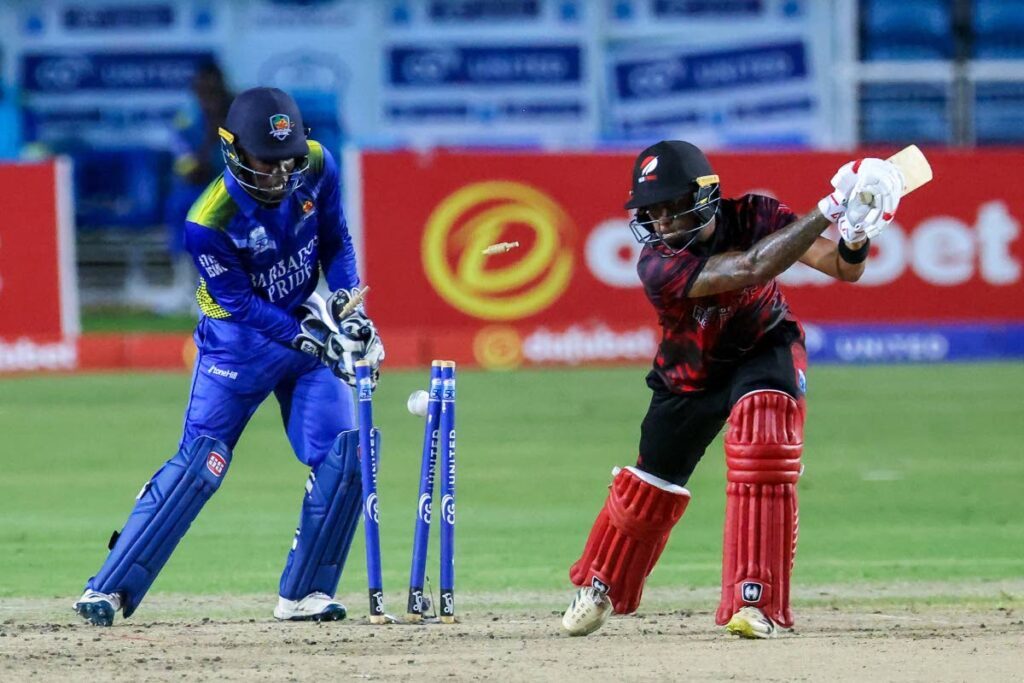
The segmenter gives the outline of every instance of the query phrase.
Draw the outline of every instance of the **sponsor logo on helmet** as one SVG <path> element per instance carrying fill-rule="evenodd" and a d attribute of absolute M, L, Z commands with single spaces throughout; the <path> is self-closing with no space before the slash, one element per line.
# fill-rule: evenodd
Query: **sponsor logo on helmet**
<path fill-rule="evenodd" d="M 752 603 L 756 603 L 760 601 L 763 591 L 763 586 L 761 583 L 752 581 L 747 581 L 742 583 L 741 588 L 741 595 L 744 602 Z"/>
<path fill-rule="evenodd" d="M 657 180 L 657 176 L 654 172 L 658 165 L 658 157 L 653 155 L 645 158 L 641 164 L 641 172 L 640 176 L 637 180 L 638 183 L 642 183 Z"/>
<path fill-rule="evenodd" d="M 223 475 L 227 464 L 225 458 L 216 452 L 210 450 L 206 464 L 207 469 L 215 476 L 219 478 Z"/>
<path fill-rule="evenodd" d="M 806 394 L 807 390 L 807 381 L 806 376 L 802 369 L 797 369 L 798 377 L 798 386 L 800 394 Z"/>
<path fill-rule="evenodd" d="M 270 129 L 269 134 L 279 141 L 285 140 L 291 133 L 294 126 L 291 121 L 289 116 L 285 114 L 276 114 L 269 117 L 270 125 Z"/>

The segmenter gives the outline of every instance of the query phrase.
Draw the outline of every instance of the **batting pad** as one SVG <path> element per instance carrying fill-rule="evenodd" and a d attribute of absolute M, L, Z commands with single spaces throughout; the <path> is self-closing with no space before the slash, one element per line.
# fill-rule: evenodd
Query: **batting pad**
<path fill-rule="evenodd" d="M 87 587 L 100 593 L 121 593 L 124 617 L 129 617 L 135 610 L 156 577 L 202 507 L 218 488 L 226 473 L 231 459 L 231 451 L 222 441 L 206 436 L 200 436 L 163 465 L 139 493 L 136 504 L 125 525 L 113 544 L 104 564 L 96 575 L 89 580 Z"/>
<path fill-rule="evenodd" d="M 280 596 L 290 600 L 300 600 L 315 591 L 334 596 L 359 521 L 362 504 L 362 492 L 358 446 L 359 431 L 355 429 L 340 433 L 327 456 L 313 469 L 308 480 L 299 523 L 280 581 Z"/>
<path fill-rule="evenodd" d="M 793 618 L 790 606 L 790 580 L 795 554 L 798 524 L 798 507 L 796 484 L 800 474 L 803 442 L 803 416 L 796 400 L 780 391 L 755 391 L 743 396 L 734 407 L 729 418 L 729 429 L 725 439 L 727 471 L 727 495 L 723 550 L 722 596 L 715 618 L 718 624 L 725 625 L 737 610 L 745 606 L 758 607 L 778 625 L 792 627 Z"/>
<path fill-rule="evenodd" d="M 589 585 L 607 593 L 617 614 L 633 613 L 639 605 L 645 581 L 659 558 L 674 526 L 682 516 L 690 499 L 690 491 L 632 467 L 617 471 L 604 506 L 596 519 L 581 557 L 570 569 L 570 580 L 577 586 Z"/>

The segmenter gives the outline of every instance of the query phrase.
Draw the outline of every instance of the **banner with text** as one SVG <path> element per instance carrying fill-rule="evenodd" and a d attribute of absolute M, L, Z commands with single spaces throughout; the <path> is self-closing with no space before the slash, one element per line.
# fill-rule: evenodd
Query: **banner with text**
<path fill-rule="evenodd" d="M 426 156 L 408 152 L 368 152 L 361 156 L 362 195 L 361 204 L 367 281 L 373 288 L 373 317 L 394 342 L 395 361 L 409 354 L 411 363 L 450 356 L 492 367 L 513 367 L 520 364 L 649 361 L 660 338 L 655 315 L 644 297 L 634 268 L 639 249 L 626 225 L 630 215 L 621 207 L 628 195 L 631 154 L 462 153 L 440 151 Z M 837 282 L 804 266 L 796 265 L 780 277 L 793 311 L 813 330 L 812 356 L 835 360 L 936 360 L 1013 355 L 1024 321 L 1023 244 L 1019 233 L 1024 200 L 1016 189 L 1024 176 L 1024 152 L 927 152 L 935 170 L 935 181 L 905 199 L 896 222 L 874 243 L 866 275 L 855 285 Z M 776 196 L 803 214 L 829 189 L 828 180 L 848 156 L 828 153 L 710 154 L 727 198 L 751 192 Z M 508 253 L 484 255 L 482 249 L 499 241 L 520 243 Z M 896 340 L 878 336 L 894 323 L 903 325 Z M 942 341 L 914 334 L 941 327 Z M 914 344 L 932 345 L 919 354 Z M 874 150 L 884 157 L 895 150 Z"/>

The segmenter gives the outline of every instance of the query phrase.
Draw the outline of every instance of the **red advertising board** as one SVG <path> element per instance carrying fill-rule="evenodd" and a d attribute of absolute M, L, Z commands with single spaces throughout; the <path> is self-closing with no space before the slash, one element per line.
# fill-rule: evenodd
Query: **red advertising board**
<path fill-rule="evenodd" d="M 0 342 L 10 342 L 21 338 L 54 339 L 77 334 L 79 330 L 74 255 L 74 241 L 70 197 L 70 174 L 67 161 L 49 161 L 36 163 L 0 164 L 0 187 L 7 188 L 0 195 Z"/>
<path fill-rule="evenodd" d="M 627 227 L 626 202 L 633 156 L 628 153 L 437 152 L 430 153 L 396 152 L 363 153 L 360 158 L 364 269 L 373 292 L 373 317 L 395 340 L 395 360 L 422 362 L 434 357 L 460 356 L 465 361 L 500 367 L 526 363 L 649 360 L 657 341 L 656 320 L 641 291 L 634 267 L 638 248 Z M 819 323 L 923 323 L 1024 321 L 1024 289 L 1021 271 L 1024 245 L 1019 235 L 1024 199 L 1018 188 L 1024 180 L 1024 151 L 957 152 L 925 150 L 934 168 L 935 180 L 903 200 L 896 222 L 875 243 L 866 274 L 857 285 L 835 282 L 799 265 L 780 277 L 793 310 L 802 320 Z M 727 197 L 753 192 L 774 195 L 801 213 L 811 209 L 826 191 L 834 171 L 852 156 L 842 153 L 788 153 L 709 154 Z M 519 242 L 519 247 L 501 255 L 483 255 L 483 247 L 498 242 Z M 874 150 L 881 157 L 896 150 Z"/>

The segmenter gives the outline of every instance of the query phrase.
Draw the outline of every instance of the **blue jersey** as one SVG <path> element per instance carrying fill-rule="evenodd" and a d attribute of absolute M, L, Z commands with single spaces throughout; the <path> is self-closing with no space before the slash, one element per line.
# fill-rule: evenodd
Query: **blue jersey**
<path fill-rule="evenodd" d="M 228 174 L 223 174 L 210 184 L 189 212 L 185 230 L 185 244 L 197 267 L 200 277 L 197 299 L 202 313 L 212 319 L 233 321 L 252 328 L 273 340 L 287 344 L 300 333 L 298 322 L 291 314 L 316 288 L 321 266 L 332 290 L 355 287 L 358 283 L 355 254 L 340 202 L 340 186 L 336 161 L 319 143 L 309 140 L 309 166 L 298 189 L 275 207 L 266 207 L 255 200 Z"/>

